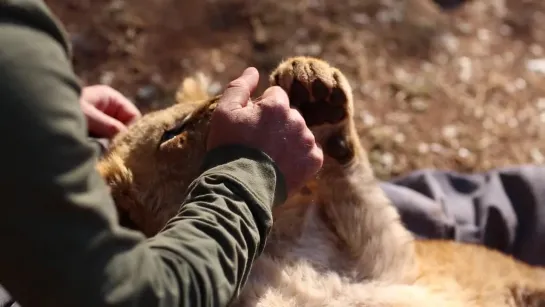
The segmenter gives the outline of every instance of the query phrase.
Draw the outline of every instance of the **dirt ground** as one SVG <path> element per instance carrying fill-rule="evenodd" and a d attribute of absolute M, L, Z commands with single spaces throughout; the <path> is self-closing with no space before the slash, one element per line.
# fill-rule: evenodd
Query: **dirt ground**
<path fill-rule="evenodd" d="M 174 90 L 182 78 L 200 71 L 217 81 L 209 90 L 215 92 L 250 65 L 257 67 L 262 74 L 261 90 L 266 84 L 268 72 L 283 58 L 295 55 L 309 55 L 323 58 L 344 71 L 353 85 L 360 132 L 377 174 L 385 179 L 419 168 L 433 167 L 472 171 L 516 164 L 545 162 L 545 72 L 532 71 L 527 67 L 530 60 L 545 58 L 545 2 L 517 0 L 475 0 L 455 12 L 441 13 L 427 0 L 66 0 L 45 0 L 68 28 L 74 46 L 76 71 L 85 83 L 107 83 L 119 89 L 134 100 L 144 112 L 171 103 Z"/>

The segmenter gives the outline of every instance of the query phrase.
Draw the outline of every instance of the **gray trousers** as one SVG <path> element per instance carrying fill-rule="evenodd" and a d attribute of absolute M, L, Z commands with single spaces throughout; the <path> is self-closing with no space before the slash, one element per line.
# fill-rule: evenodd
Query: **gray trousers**
<path fill-rule="evenodd" d="M 482 173 L 464 174 L 455 172 L 429 169 L 417 171 L 381 184 L 382 188 L 398 209 L 407 228 L 419 237 L 445 239 L 485 245 L 503 252 L 532 265 L 545 265 L 545 166 L 529 165 L 501 168 Z"/>

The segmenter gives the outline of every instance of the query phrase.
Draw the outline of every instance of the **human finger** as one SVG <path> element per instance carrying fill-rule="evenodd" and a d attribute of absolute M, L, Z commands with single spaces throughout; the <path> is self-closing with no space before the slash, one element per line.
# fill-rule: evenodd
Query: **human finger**
<path fill-rule="evenodd" d="M 142 116 L 141 112 L 138 109 L 131 101 L 118 91 L 111 89 L 113 90 L 110 95 L 110 102 L 115 108 L 115 113 L 111 114 L 106 113 L 126 125 L 127 125 L 133 122 L 138 119 Z"/>
<path fill-rule="evenodd" d="M 92 85 L 84 88 L 82 92 L 82 98 L 104 113 L 116 119 L 126 125 L 141 117 L 141 113 L 135 105 L 131 101 L 118 91 L 106 85 Z"/>
<path fill-rule="evenodd" d="M 289 98 L 287 94 L 281 87 L 277 86 L 274 86 L 267 88 L 261 97 L 261 99 L 256 103 L 264 106 L 275 107 L 281 106 L 280 107 L 285 110 L 289 109 Z"/>
<path fill-rule="evenodd" d="M 324 156 L 323 151 L 316 143 L 311 150 L 309 154 L 309 163 L 310 175 L 314 175 L 322 168 L 324 160 Z"/>
<path fill-rule="evenodd" d="M 126 126 L 121 122 L 114 118 L 104 113 L 89 103 L 82 104 L 83 113 L 85 114 L 88 126 L 88 129 L 90 133 L 98 137 L 107 138 L 113 138 L 117 134 L 121 132 L 126 130 Z"/>

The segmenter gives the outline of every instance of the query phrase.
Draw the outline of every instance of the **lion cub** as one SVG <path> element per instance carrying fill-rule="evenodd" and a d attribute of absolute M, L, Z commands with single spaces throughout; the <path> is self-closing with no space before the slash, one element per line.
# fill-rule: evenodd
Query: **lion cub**
<path fill-rule="evenodd" d="M 545 306 L 545 270 L 528 266 L 500 253 L 477 246 L 444 241 L 416 240 L 403 225 L 398 214 L 378 185 L 356 131 L 353 115 L 353 98 L 350 85 L 344 75 L 324 61 L 306 57 L 295 57 L 282 62 L 271 75 L 270 82 L 285 89 L 293 106 L 300 111 L 325 153 L 324 168 L 302 190 L 274 210 L 275 223 L 264 253 L 256 262 L 245 286 L 233 306 L 343 306 Z M 205 151 L 208 122 L 219 97 L 196 101 L 193 97 L 205 98 L 204 91 L 193 78 L 183 83 L 178 97 L 179 103 L 167 109 L 148 114 L 113 141 L 109 154 L 99 164 L 99 170 L 107 181 L 120 212 L 124 212 L 135 226 L 149 236 L 155 234 L 177 211 L 185 196 L 184 192 L 193 179 L 197 177 Z"/>

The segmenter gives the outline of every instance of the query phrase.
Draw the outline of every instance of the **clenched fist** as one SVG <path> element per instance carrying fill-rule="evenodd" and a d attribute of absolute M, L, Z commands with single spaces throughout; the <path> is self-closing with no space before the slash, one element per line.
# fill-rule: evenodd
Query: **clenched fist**
<path fill-rule="evenodd" d="M 251 147 L 262 151 L 272 158 L 284 176 L 287 185 L 288 193 L 299 187 L 322 167 L 323 155 L 322 151 L 317 145 L 313 135 L 306 125 L 304 119 L 298 111 L 290 108 L 288 97 L 284 90 L 276 86 L 268 88 L 259 99 L 253 101 L 249 98 L 257 85 L 259 78 L 259 74 L 255 68 L 247 68 L 239 78 L 231 82 L 220 99 L 211 120 L 207 146 L 208 150 L 224 145 L 233 144 L 239 144 Z"/>

